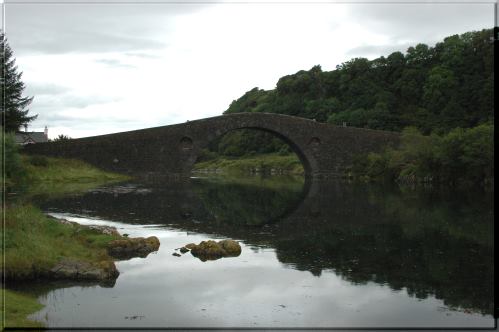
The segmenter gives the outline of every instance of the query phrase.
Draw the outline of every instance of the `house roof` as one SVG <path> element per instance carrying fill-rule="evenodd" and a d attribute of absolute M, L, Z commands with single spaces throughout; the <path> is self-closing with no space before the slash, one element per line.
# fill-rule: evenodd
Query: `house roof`
<path fill-rule="evenodd" d="M 48 140 L 44 132 L 19 132 L 15 134 L 15 143 L 22 144 L 36 143 L 47 142 Z"/>

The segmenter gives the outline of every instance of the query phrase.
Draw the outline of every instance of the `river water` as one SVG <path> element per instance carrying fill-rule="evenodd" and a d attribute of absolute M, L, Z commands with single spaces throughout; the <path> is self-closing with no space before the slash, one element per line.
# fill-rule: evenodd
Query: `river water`
<path fill-rule="evenodd" d="M 385 327 L 494 327 L 494 255 L 493 192 L 398 188 L 394 186 L 364 185 L 336 181 L 304 183 L 302 179 L 269 177 L 235 178 L 194 178 L 186 182 L 148 184 L 133 182 L 94 189 L 82 194 L 55 198 L 39 197 L 33 201 L 49 214 L 84 224 L 112 225 L 130 236 L 157 236 L 161 243 L 160 250 L 145 257 L 116 262 L 120 277 L 112 284 L 56 284 L 30 285 L 30 291 L 38 295 L 45 308 L 31 316 L 51 327 L 302 327 L 376 328 Z M 239 241 L 243 250 L 240 256 L 203 262 L 189 253 L 173 256 L 182 245 L 211 239 L 233 239 Z"/>

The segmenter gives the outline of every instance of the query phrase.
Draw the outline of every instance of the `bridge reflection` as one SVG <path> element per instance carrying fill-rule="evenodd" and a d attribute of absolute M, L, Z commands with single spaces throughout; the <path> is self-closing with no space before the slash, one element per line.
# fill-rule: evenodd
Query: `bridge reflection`
<path fill-rule="evenodd" d="M 182 230 L 205 233 L 242 240 L 248 245 L 274 249 L 279 261 L 290 268 L 307 271 L 318 277 L 326 270 L 331 270 L 352 283 L 374 282 L 387 285 L 396 290 L 406 289 L 410 295 L 423 299 L 431 295 L 443 300 L 447 306 L 490 314 L 494 313 L 493 282 L 494 278 L 493 257 L 493 195 L 470 193 L 461 196 L 454 193 L 417 191 L 401 192 L 399 188 L 348 184 L 336 182 L 290 180 L 281 182 L 271 179 L 220 181 L 197 179 L 189 181 L 158 184 L 130 184 L 94 190 L 82 196 L 74 196 L 39 202 L 43 209 L 93 216 L 123 222 L 145 224 L 167 224 Z"/>

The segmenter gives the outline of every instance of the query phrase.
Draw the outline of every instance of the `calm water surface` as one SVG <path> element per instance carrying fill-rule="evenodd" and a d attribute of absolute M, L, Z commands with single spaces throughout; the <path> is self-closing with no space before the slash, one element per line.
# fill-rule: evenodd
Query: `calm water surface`
<path fill-rule="evenodd" d="M 60 198 L 37 197 L 34 203 L 52 215 L 85 224 L 112 225 L 131 236 L 157 236 L 161 243 L 159 251 L 145 257 L 116 262 L 120 275 L 112 285 L 73 284 L 31 285 L 30 290 L 38 295 L 45 308 L 32 316 L 52 327 L 493 327 L 494 292 L 493 285 L 493 193 L 402 189 L 334 182 L 321 182 L 304 185 L 300 180 L 274 177 L 230 180 L 222 178 L 194 179 L 186 183 L 167 183 L 161 184 L 129 183 L 92 190 L 84 194 Z M 203 262 L 187 253 L 179 257 L 171 255 L 187 243 L 226 238 L 240 241 L 242 248 L 241 256 Z"/>

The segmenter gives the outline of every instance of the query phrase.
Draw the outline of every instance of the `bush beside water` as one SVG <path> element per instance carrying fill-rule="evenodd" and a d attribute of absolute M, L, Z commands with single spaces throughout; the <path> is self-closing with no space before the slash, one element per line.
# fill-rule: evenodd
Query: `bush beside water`
<path fill-rule="evenodd" d="M 463 184 L 470 185 L 492 183 L 494 176 L 494 125 L 489 123 L 467 129 L 457 128 L 444 135 L 433 134 L 428 136 L 423 135 L 419 130 L 413 127 L 405 129 L 402 134 L 401 145 L 396 149 L 388 149 L 381 153 L 371 153 L 362 156 L 358 156 L 350 171 L 349 176 L 364 180 L 378 180 L 383 179 L 409 183 L 439 183 L 453 185 Z"/>

